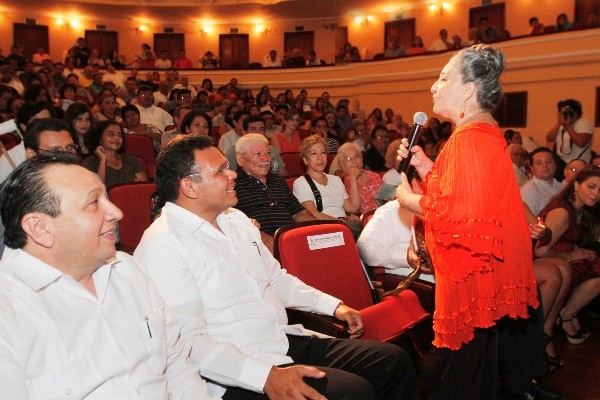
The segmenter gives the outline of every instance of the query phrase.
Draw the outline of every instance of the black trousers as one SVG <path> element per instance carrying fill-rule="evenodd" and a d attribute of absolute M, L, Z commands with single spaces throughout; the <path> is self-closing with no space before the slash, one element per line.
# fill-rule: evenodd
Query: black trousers
<path fill-rule="evenodd" d="M 529 391 L 533 378 L 541 376 L 545 373 L 544 355 L 543 325 L 544 321 L 542 304 L 537 309 L 529 308 L 529 319 L 514 319 L 504 318 L 498 323 L 499 333 L 499 373 L 502 379 L 502 386 L 503 392 L 511 394 L 522 394 Z"/>
<path fill-rule="evenodd" d="M 441 379 L 439 399 L 448 400 L 496 400 L 498 365 L 498 331 L 496 327 L 482 329 L 475 329 L 473 338 L 468 344 L 464 344 L 459 350 L 452 350 L 445 348 L 436 350 L 441 358 Z"/>
<path fill-rule="evenodd" d="M 398 346 L 372 341 L 345 339 L 321 339 L 309 337 L 288 335 L 289 345 L 288 355 L 294 360 L 294 364 L 314 366 L 325 372 L 327 377 L 320 379 L 305 379 L 306 382 L 329 400 L 402 400 L 415 398 L 416 375 L 412 361 L 406 352 Z M 238 388 L 230 387 L 223 396 L 223 400 L 244 399 L 253 400 L 268 399 L 266 395 Z"/>

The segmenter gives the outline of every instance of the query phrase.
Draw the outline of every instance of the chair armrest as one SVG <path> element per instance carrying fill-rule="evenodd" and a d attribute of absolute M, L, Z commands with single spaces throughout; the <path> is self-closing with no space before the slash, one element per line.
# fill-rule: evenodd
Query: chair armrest
<path fill-rule="evenodd" d="M 365 325 L 365 332 L 363 338 L 373 340 L 384 342 L 390 342 L 395 340 L 406 333 L 430 315 L 422 307 L 415 293 L 410 290 L 406 290 L 395 296 L 386 296 L 382 302 L 375 304 L 360 311 Z"/>
<path fill-rule="evenodd" d="M 344 322 L 338 320 L 334 317 L 325 315 L 306 312 L 294 309 L 286 309 L 288 318 L 288 322 L 290 325 L 295 324 L 301 324 L 306 328 L 323 334 L 337 338 L 349 338 L 348 329 L 348 325 Z"/>
<path fill-rule="evenodd" d="M 417 280 L 408 288 L 416 293 L 423 308 L 429 313 L 433 314 L 435 305 L 435 284 L 417 279 Z M 394 289 L 408 277 L 400 275 L 385 273 L 381 273 L 374 276 L 374 280 L 378 281 L 382 283 L 382 289 L 385 291 L 389 291 Z"/>

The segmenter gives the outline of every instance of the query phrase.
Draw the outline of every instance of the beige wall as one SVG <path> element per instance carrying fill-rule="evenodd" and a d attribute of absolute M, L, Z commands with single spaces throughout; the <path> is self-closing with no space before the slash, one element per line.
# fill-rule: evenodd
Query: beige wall
<path fill-rule="evenodd" d="M 309 93 L 309 98 L 314 99 L 327 89 L 335 100 L 340 98 L 359 99 L 364 110 L 369 112 L 375 107 L 385 108 L 391 107 L 409 122 L 416 111 L 422 111 L 433 117 L 430 88 L 444 65 L 453 53 L 446 53 L 384 61 L 347 64 L 333 67 L 325 67 L 295 70 L 251 71 L 199 71 L 189 73 L 191 82 L 198 83 L 208 75 L 217 85 L 228 82 L 235 75 L 243 88 L 259 89 L 263 84 L 269 84 L 274 94 L 291 87 L 296 92 L 305 87 Z M 546 131 L 556 122 L 556 103 L 567 98 L 575 98 L 582 102 L 585 117 L 593 121 L 596 102 L 596 88 L 600 86 L 600 29 L 593 29 L 512 40 L 496 45 L 507 55 L 507 68 L 502 78 L 505 92 L 528 91 L 527 127 L 517 130 L 543 144 Z M 592 149 L 600 153 L 600 132 L 597 127 Z"/>
<path fill-rule="evenodd" d="M 0 48 L 7 54 L 12 43 L 12 22 L 24 22 L 26 18 L 36 18 L 38 23 L 49 26 L 50 38 L 50 53 L 56 60 L 61 59 L 77 37 L 83 36 L 85 29 L 95 29 L 97 24 L 106 25 L 107 29 L 118 31 L 120 36 L 120 50 L 130 61 L 135 54 L 140 54 L 140 45 L 145 42 L 152 45 L 154 32 L 163 32 L 164 27 L 173 27 L 176 33 L 185 33 L 188 55 L 196 64 L 199 56 L 208 50 L 218 53 L 218 34 L 229 33 L 230 27 L 238 27 L 240 33 L 248 33 L 250 37 L 250 61 L 262 61 L 270 49 L 283 50 L 283 35 L 299 25 L 315 32 L 315 49 L 320 57 L 328 62 L 333 62 L 335 54 L 334 32 L 325 28 L 326 24 L 336 23 L 340 26 L 348 26 L 349 40 L 360 49 L 362 54 L 369 58 L 383 50 L 384 23 L 397 17 L 416 18 L 416 34 L 422 36 L 427 47 L 437 38 L 439 29 L 447 28 L 451 36 L 455 34 L 467 37 L 469 8 L 481 5 L 480 0 L 445 0 L 451 7 L 442 14 L 428 10 L 429 2 L 415 1 L 400 5 L 386 1 L 369 0 L 340 1 L 331 17 L 293 18 L 294 15 L 306 15 L 311 13 L 310 7 L 321 7 L 317 0 L 291 1 L 255 10 L 246 6 L 221 6 L 217 11 L 228 16 L 219 18 L 220 24 L 214 25 L 211 33 L 203 35 L 198 32 L 203 20 L 210 20 L 210 10 L 203 12 L 200 8 L 108 6 L 96 6 L 58 2 L 54 0 L 48 0 L 41 11 L 37 0 L 7 0 L 0 5 Z M 554 24 L 557 15 L 565 11 L 572 20 L 574 9 L 574 0 L 506 0 L 507 28 L 514 36 L 527 34 L 529 17 L 535 15 L 548 25 Z M 61 17 L 68 21 L 73 15 L 79 22 L 79 28 L 69 28 L 57 25 L 56 18 Z M 270 31 L 266 36 L 255 32 L 255 23 L 260 18 Z M 366 25 L 354 22 L 355 15 L 371 15 L 374 19 Z M 132 28 L 144 23 L 149 27 L 146 32 L 135 32 Z M 209 15 L 205 18 L 197 15 Z"/>

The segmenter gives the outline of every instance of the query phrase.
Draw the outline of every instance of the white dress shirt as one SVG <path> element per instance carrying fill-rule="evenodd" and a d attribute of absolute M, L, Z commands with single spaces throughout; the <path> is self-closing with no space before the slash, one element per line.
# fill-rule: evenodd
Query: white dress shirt
<path fill-rule="evenodd" d="M 198 368 L 187 361 L 191 344 L 180 339 L 178 328 L 155 287 L 131 256 L 119 252 L 115 262 L 103 266 L 93 274 L 96 297 L 72 278 L 24 251 L 7 248 L 0 266 L 0 397 L 13 400 L 38 399 L 202 399 L 209 399 L 207 384 L 198 376 Z"/>
<path fill-rule="evenodd" d="M 140 122 L 146 124 L 150 124 L 156 126 L 161 132 L 165 132 L 165 127 L 175 125 L 172 116 L 167 112 L 161 108 L 157 107 L 153 105 L 147 108 L 143 107 L 136 103 L 136 106 L 140 112 Z"/>
<path fill-rule="evenodd" d="M 118 89 L 123 88 L 125 84 L 125 79 L 124 75 L 120 72 L 118 71 L 114 71 L 116 72 L 112 74 L 108 72 L 104 73 L 102 77 L 103 82 L 110 82 L 114 83 L 117 88 Z"/>
<path fill-rule="evenodd" d="M 294 362 L 286 355 L 289 345 L 286 334 L 305 335 L 309 333 L 301 326 L 287 326 L 286 306 L 331 315 L 341 301 L 306 285 L 298 279 L 286 273 L 261 241 L 260 232 L 242 212 L 231 208 L 216 217 L 220 230 L 189 211 L 168 201 L 159 217 L 145 232 L 134 254 L 148 270 L 170 309 L 180 323 L 183 337 L 192 339 L 191 361 L 198 364 L 204 377 L 229 386 L 237 386 L 258 392 L 262 391 L 272 366 Z M 209 383 L 210 394 L 220 397 L 225 391 L 225 387 Z M 199 326 L 202 334 L 196 334 Z"/>
<path fill-rule="evenodd" d="M 411 238 L 412 212 L 400 208 L 398 200 L 393 200 L 378 208 L 363 230 L 357 242 L 358 249 L 362 259 L 367 265 L 373 266 L 384 267 L 388 273 L 397 274 L 405 276 L 409 275 L 414 270 L 409 265 L 407 259 L 407 252 Z M 429 282 L 435 282 L 433 274 L 420 273 L 419 279 Z"/>
<path fill-rule="evenodd" d="M 534 177 L 521 187 L 520 191 L 521 193 L 522 199 L 528 206 L 535 216 L 537 217 L 542 209 L 548 204 L 554 195 L 561 191 L 564 187 L 562 183 L 553 178 L 552 183 L 548 183 L 547 181 L 539 179 L 534 176 Z"/>

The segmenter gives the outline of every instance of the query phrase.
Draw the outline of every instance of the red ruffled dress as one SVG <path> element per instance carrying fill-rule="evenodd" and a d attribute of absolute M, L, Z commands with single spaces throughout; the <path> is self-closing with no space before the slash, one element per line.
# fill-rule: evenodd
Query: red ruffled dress
<path fill-rule="evenodd" d="M 505 141 L 498 128 L 485 123 L 473 123 L 458 128 L 445 145 L 425 182 L 425 193 L 420 202 L 425 223 L 426 243 L 434 265 L 436 282 L 436 307 L 434 315 L 435 346 L 456 350 L 473 339 L 474 328 L 490 328 L 499 319 L 505 316 L 526 318 L 528 306 L 538 306 L 536 283 L 533 272 L 531 242 L 523 205 Z"/>

